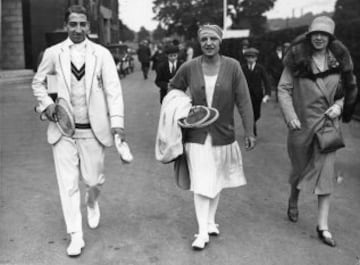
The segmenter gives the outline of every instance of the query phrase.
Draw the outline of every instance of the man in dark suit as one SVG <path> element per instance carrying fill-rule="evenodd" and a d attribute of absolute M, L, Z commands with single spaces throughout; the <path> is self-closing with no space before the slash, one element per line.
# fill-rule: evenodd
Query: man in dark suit
<path fill-rule="evenodd" d="M 284 56 L 284 52 L 283 48 L 281 44 L 278 44 L 275 49 L 276 50 L 272 52 L 268 58 L 267 63 L 267 68 L 268 72 L 271 77 L 272 84 L 273 88 L 274 88 L 276 101 L 278 101 L 277 88 L 283 69 L 283 65 L 282 61 Z"/>
<path fill-rule="evenodd" d="M 160 103 L 162 103 L 163 99 L 167 93 L 168 84 L 170 79 L 174 76 L 176 72 L 179 68 L 183 61 L 178 60 L 179 47 L 172 45 L 168 45 L 170 46 L 165 47 L 165 52 L 167 56 L 167 60 L 159 64 L 159 65 L 156 72 L 156 76 L 155 83 L 160 89 Z"/>
<path fill-rule="evenodd" d="M 239 61 L 241 65 L 246 63 L 245 55 L 245 51 L 249 48 L 249 40 L 247 39 L 243 39 L 241 42 L 241 48 L 238 52 L 238 61 Z"/>
<path fill-rule="evenodd" d="M 150 68 L 151 56 L 151 52 L 149 47 L 149 43 L 147 40 L 143 40 L 140 44 L 139 47 L 137 51 L 138 59 L 141 64 L 141 68 L 143 73 L 144 79 L 147 79 L 148 77 L 148 73 Z"/>
<path fill-rule="evenodd" d="M 254 48 L 248 48 L 244 53 L 245 58 L 247 63 L 242 64 L 242 68 L 246 77 L 250 93 L 253 108 L 255 124 L 254 122 L 254 132 L 255 136 L 257 135 L 256 122 L 260 117 L 261 109 L 261 104 L 262 102 L 266 103 L 269 99 L 271 94 L 271 89 L 269 80 L 265 68 L 261 64 L 257 63 L 257 59 L 259 51 Z"/>

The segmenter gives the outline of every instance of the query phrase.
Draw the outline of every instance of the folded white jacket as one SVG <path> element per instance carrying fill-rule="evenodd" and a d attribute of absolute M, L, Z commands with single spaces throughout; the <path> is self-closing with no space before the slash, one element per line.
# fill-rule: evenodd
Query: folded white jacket
<path fill-rule="evenodd" d="M 174 89 L 169 91 L 167 95 L 164 97 L 161 108 L 155 146 L 155 156 L 157 160 L 163 163 L 167 163 L 171 162 L 183 153 L 182 133 L 181 128 L 178 124 L 178 120 L 182 118 L 187 117 L 192 106 L 190 97 L 186 93 L 178 89 Z"/>

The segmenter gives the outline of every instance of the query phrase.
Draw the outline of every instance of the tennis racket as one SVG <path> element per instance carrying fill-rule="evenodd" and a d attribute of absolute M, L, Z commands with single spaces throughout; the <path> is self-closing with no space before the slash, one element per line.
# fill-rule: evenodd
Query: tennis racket
<path fill-rule="evenodd" d="M 69 137 L 73 136 L 75 132 L 75 125 L 74 118 L 70 109 L 69 105 L 66 100 L 62 98 L 58 98 L 56 102 L 55 111 L 56 124 L 62 134 Z"/>
<path fill-rule="evenodd" d="M 75 132 L 75 125 L 74 118 L 68 103 L 67 102 L 64 98 L 57 98 L 55 105 L 55 111 L 54 115 L 55 119 L 55 122 L 58 128 L 63 135 L 69 137 L 73 136 Z M 40 115 L 40 120 L 47 120 L 47 118 L 44 112 L 43 111 Z M 35 108 L 35 112 L 36 110 L 38 113 L 39 108 Z"/>
<path fill-rule="evenodd" d="M 184 128 L 194 128 L 206 121 L 209 117 L 210 113 L 209 109 L 205 106 L 199 105 L 194 105 L 196 106 L 192 106 L 187 117 L 178 120 L 179 125 Z"/>

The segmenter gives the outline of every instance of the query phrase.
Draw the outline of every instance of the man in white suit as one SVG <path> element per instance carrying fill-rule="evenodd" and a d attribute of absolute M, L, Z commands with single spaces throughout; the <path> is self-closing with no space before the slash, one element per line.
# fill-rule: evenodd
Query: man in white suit
<path fill-rule="evenodd" d="M 113 137 L 116 133 L 124 141 L 124 111 L 122 91 L 115 64 L 111 54 L 107 49 L 88 40 L 86 36 L 89 31 L 89 22 L 87 12 L 84 7 L 76 5 L 69 8 L 65 15 L 65 26 L 68 32 L 68 38 L 64 41 L 45 50 L 43 58 L 34 77 L 32 84 L 33 93 L 39 103 L 39 108 L 46 116 L 50 122 L 47 133 L 48 142 L 52 145 L 55 167 L 59 189 L 62 208 L 67 230 L 71 237 L 67 252 L 70 257 L 80 255 L 85 243 L 83 239 L 82 222 L 80 203 L 79 179 L 83 180 L 86 186 L 85 200 L 87 207 L 87 219 L 89 227 L 93 229 L 98 227 L 100 219 L 100 212 L 98 198 L 101 186 L 104 182 L 104 148 L 113 145 Z M 47 85 L 51 81 L 55 86 L 58 97 L 64 98 L 69 104 L 75 121 L 75 134 L 71 137 L 63 136 L 56 125 L 54 116 L 55 104 L 47 92 Z"/>

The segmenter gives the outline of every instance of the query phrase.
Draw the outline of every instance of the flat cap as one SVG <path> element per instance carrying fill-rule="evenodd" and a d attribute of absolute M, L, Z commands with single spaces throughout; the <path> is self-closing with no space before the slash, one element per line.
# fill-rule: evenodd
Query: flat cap
<path fill-rule="evenodd" d="M 244 51 L 244 56 L 257 56 L 259 54 L 259 50 L 255 48 L 252 47 L 247 49 Z"/>

